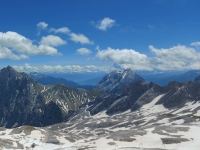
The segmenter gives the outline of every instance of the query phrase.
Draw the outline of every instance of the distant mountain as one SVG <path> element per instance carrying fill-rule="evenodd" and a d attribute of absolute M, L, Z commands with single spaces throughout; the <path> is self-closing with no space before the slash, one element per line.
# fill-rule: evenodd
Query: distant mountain
<path fill-rule="evenodd" d="M 97 89 L 101 91 L 104 91 L 108 93 L 114 93 L 118 92 L 126 85 L 133 82 L 140 81 L 144 81 L 144 79 L 135 73 L 130 69 L 127 69 L 122 72 L 123 71 L 114 71 L 106 75 L 95 87 Z"/>
<path fill-rule="evenodd" d="M 47 85 L 47 86 L 40 84 L 35 80 L 29 76 L 25 73 L 21 73 L 16 71 L 10 66 L 7 67 L 0 70 L 0 126 L 9 127 L 14 127 L 23 125 L 44 126 L 64 121 L 70 111 L 75 111 L 79 109 L 79 106 L 88 102 L 95 98 L 90 92 L 83 89 L 72 88 L 63 84 Z"/>
<path fill-rule="evenodd" d="M 177 81 L 181 82 L 185 82 L 188 81 L 193 80 L 198 76 L 200 75 L 200 70 L 190 70 L 185 73 L 181 75 L 177 78 Z"/>
<path fill-rule="evenodd" d="M 191 70 L 184 73 L 182 73 L 180 74 L 181 73 L 176 74 L 176 71 L 172 76 L 170 71 L 170 74 L 166 75 L 168 74 L 161 74 L 145 75 L 147 76 L 143 75 L 143 78 L 150 82 L 154 82 L 160 85 L 160 86 L 164 86 L 168 84 L 168 83 L 173 81 L 184 82 L 188 81 L 193 80 L 199 75 L 200 75 L 200 70 Z"/>
<path fill-rule="evenodd" d="M 95 87 L 94 86 L 90 85 L 80 85 L 77 83 L 73 81 L 68 80 L 63 78 L 59 78 L 58 76 L 58 78 L 47 75 L 40 73 L 35 72 L 31 72 L 28 74 L 38 82 L 41 84 L 45 85 L 49 85 L 54 84 L 61 83 L 71 87 L 78 88 L 83 88 L 87 90 L 91 90 Z"/>
<path fill-rule="evenodd" d="M 75 82 L 68 80 L 67 80 L 63 78 L 57 78 L 43 74 L 35 72 L 30 72 L 29 75 L 30 76 L 40 83 L 44 85 L 54 84 L 58 83 L 62 83 L 71 87 L 79 87 L 79 84 Z"/>
<path fill-rule="evenodd" d="M 81 85 L 94 85 L 94 87 L 97 83 L 98 85 L 98 83 L 105 75 L 98 77 L 86 80 L 79 82 Z"/>
<path fill-rule="evenodd" d="M 12 67 L 9 66 L 0 70 L 0 133 L 0 149 L 75 149 L 114 149 L 118 147 L 122 149 L 139 149 L 145 144 L 145 149 L 165 149 L 165 144 L 169 147 L 179 149 L 199 149 L 199 143 L 198 132 L 200 128 L 200 83 L 195 81 L 190 81 L 182 83 L 175 81 L 171 82 L 166 86 L 162 87 L 152 82 L 148 82 L 140 80 L 128 83 L 136 74 L 130 70 L 126 70 L 123 72 L 110 73 L 110 74 L 105 81 L 110 80 L 113 85 L 120 86 L 116 83 L 123 83 L 127 80 L 126 84 L 122 89 L 117 92 L 109 93 L 102 93 L 97 97 L 99 91 L 90 92 L 83 89 L 72 88 L 62 84 L 46 85 L 42 85 L 25 73 L 16 72 Z M 106 143 L 103 148 L 99 141 Z M 2 128 L 4 127 L 17 127 L 10 129 Z M 200 76 L 195 79 L 199 81 Z M 41 128 L 37 126 L 47 126 Z"/>
<path fill-rule="evenodd" d="M 62 78 L 73 81 L 79 84 L 80 85 L 97 85 L 95 84 L 93 83 L 96 82 L 100 81 L 101 79 L 99 80 L 99 78 L 101 78 L 106 75 L 106 73 L 104 72 L 78 72 L 76 73 L 45 73 L 46 75 L 58 78 Z"/>
<path fill-rule="evenodd" d="M 193 80 L 199 82 L 200 82 L 200 75 L 198 76 Z"/>

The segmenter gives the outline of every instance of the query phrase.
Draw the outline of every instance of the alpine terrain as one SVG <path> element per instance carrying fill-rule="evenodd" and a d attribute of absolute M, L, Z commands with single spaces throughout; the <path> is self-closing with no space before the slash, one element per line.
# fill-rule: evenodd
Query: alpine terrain
<path fill-rule="evenodd" d="M 25 73 L 21 73 L 16 71 L 11 67 L 9 66 L 0 70 L 0 126 L 8 127 L 9 128 L 23 125 L 44 126 L 53 124 L 61 122 L 65 120 L 69 112 L 79 109 L 79 106 L 83 104 L 88 102 L 94 98 L 92 94 L 84 89 L 80 89 L 72 88 L 63 84 L 46 85 L 42 85 L 37 82 L 32 78 Z"/>
<path fill-rule="evenodd" d="M 106 75 L 95 87 L 96 89 L 107 92 L 108 93 L 115 93 L 120 91 L 126 84 L 138 81 L 143 81 L 145 80 L 130 69 L 127 69 L 122 72 L 123 71 L 114 71 Z"/>
<path fill-rule="evenodd" d="M 18 72 L 9 66 L 0 71 L 0 86 L 1 84 L 0 97 L 1 124 L 0 133 L 0 149 L 31 149 L 38 150 L 42 149 L 51 150 L 56 150 L 60 149 L 65 150 L 105 150 L 137 150 L 141 149 L 146 150 L 199 150 L 200 145 L 199 141 L 200 127 L 200 83 L 196 81 L 190 81 L 181 83 L 176 81 L 171 82 L 167 85 L 162 87 L 152 82 L 147 82 L 142 78 L 129 69 L 124 71 L 117 71 L 107 74 L 96 86 L 96 90 L 91 92 L 81 89 L 71 88 L 62 84 L 58 84 L 45 86 L 38 83 L 26 74 Z M 105 91 L 102 93 L 97 90 Z"/>

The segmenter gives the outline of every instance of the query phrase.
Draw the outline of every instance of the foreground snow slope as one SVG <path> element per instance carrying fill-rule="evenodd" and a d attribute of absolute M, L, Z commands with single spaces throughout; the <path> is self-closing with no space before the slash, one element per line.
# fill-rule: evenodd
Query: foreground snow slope
<path fill-rule="evenodd" d="M 129 110 L 123 113 L 115 114 L 111 116 L 106 115 L 105 111 L 99 113 L 91 117 L 84 107 L 74 118 L 73 117 L 70 121 L 46 127 L 40 128 L 29 126 L 24 126 L 12 129 L 0 128 L 0 149 L 13 149 L 56 150 L 75 150 L 79 149 L 94 150 L 114 150 L 118 149 L 125 150 L 136 150 L 144 148 L 145 149 L 157 150 L 161 149 L 180 150 L 199 150 L 200 144 L 200 123 L 198 113 L 199 103 L 195 102 L 194 103 L 190 102 L 186 103 L 182 108 L 178 109 L 169 110 L 162 105 L 155 105 L 156 103 L 163 95 L 159 95 L 149 103 L 141 107 L 139 111 L 132 112 Z"/>

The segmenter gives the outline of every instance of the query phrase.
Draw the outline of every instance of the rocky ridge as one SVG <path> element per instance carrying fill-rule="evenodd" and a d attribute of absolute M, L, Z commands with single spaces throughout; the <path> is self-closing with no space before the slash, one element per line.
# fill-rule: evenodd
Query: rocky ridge
<path fill-rule="evenodd" d="M 13 120 L 18 123 L 24 124 L 29 121 L 33 121 L 31 125 L 35 125 L 36 121 L 41 122 L 40 126 L 47 125 L 41 123 L 55 124 L 41 128 L 30 126 L 23 126 L 11 129 L 0 128 L 0 149 L 46 149 L 51 150 L 62 149 L 69 150 L 78 149 L 99 150 L 106 149 L 111 150 L 115 149 L 130 150 L 146 149 L 163 150 L 175 149 L 182 150 L 189 149 L 198 150 L 200 146 L 199 141 L 200 127 L 200 83 L 193 81 L 189 81 L 184 83 L 180 83 L 175 81 L 170 83 L 166 86 L 162 87 L 152 82 L 148 83 L 142 80 L 132 83 L 127 83 L 118 93 L 105 93 L 96 98 L 89 92 L 82 89 L 74 89 L 61 84 L 46 86 L 41 85 L 24 73 L 15 72 L 10 66 L 0 71 L 0 82 L 3 86 L 0 92 L 0 114 L 4 115 L 7 114 L 7 122 L 1 126 L 13 125 L 9 119 Z M 69 117 L 67 122 L 56 123 L 62 121 L 72 108 L 77 111 Z M 19 118 L 26 121 L 21 122 L 13 117 Z M 16 113 L 15 117 L 13 111 Z"/>
<path fill-rule="evenodd" d="M 76 111 L 80 105 L 88 102 L 95 97 L 89 92 L 83 89 L 72 88 L 62 84 L 49 85 L 45 86 L 40 84 L 33 79 L 25 73 L 21 73 L 16 71 L 12 67 L 8 66 L 9 67 L 3 68 L 0 72 L 0 126 L 9 127 L 14 127 L 23 125 L 44 126 L 57 123 L 64 121 L 66 117 L 70 111 Z"/>
<path fill-rule="evenodd" d="M 155 105 L 159 105 L 161 104 L 168 109 L 179 108 L 183 107 L 187 102 L 195 102 L 200 101 L 200 83 L 194 81 L 190 81 L 183 83 L 178 82 L 174 81 L 175 82 L 171 82 L 166 86 L 162 87 L 152 82 L 148 83 L 144 81 L 139 81 L 137 82 L 128 84 L 124 87 L 122 91 L 115 93 L 105 94 L 95 99 L 95 101 L 90 102 L 89 105 L 88 111 L 90 111 L 91 115 L 97 114 L 98 113 L 106 109 L 106 113 L 110 115 L 117 113 L 121 113 L 127 111 L 127 110 L 136 111 L 142 107 L 145 104 L 149 103 L 159 95 L 162 94 L 164 95 L 159 101 L 155 103 Z"/>

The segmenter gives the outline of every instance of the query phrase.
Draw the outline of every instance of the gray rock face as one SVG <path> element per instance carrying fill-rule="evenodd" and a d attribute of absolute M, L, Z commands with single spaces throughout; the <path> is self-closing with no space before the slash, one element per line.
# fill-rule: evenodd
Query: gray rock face
<path fill-rule="evenodd" d="M 162 92 L 166 94 L 156 103 L 159 104 L 163 104 L 165 107 L 170 108 L 176 107 L 180 107 L 184 106 L 185 103 L 189 101 L 199 101 L 200 99 L 200 83 L 194 81 L 190 81 L 182 83 L 174 81 L 175 82 L 171 82 L 166 86 L 161 89 L 163 90 Z"/>
<path fill-rule="evenodd" d="M 0 126 L 9 127 L 7 128 L 14 127 L 23 125 L 44 126 L 57 123 L 62 122 L 67 115 L 70 110 L 73 111 L 78 110 L 79 106 L 90 101 L 90 100 L 94 98 L 88 91 L 81 89 L 71 88 L 67 86 L 62 84 L 58 84 L 46 86 L 40 84 L 30 77 L 25 73 L 21 73 L 16 71 L 12 67 L 8 66 L 7 68 L 3 68 L 0 72 Z"/>
<path fill-rule="evenodd" d="M 160 87 L 160 86 L 152 82 L 148 83 L 144 81 L 137 81 L 139 82 L 132 83 L 125 86 L 122 91 L 118 92 L 119 93 L 108 94 L 104 94 L 103 96 L 96 98 L 94 102 L 89 103 L 90 107 L 88 109 L 92 115 L 96 114 L 103 110 L 106 110 L 106 113 L 110 115 L 116 113 L 124 112 L 125 111 L 129 109 L 131 109 L 131 111 L 135 111 L 142 107 L 143 105 L 148 103 L 150 102 L 159 95 L 164 94 L 156 104 L 163 104 L 164 106 L 165 107 L 170 109 L 183 107 L 186 102 L 191 101 L 200 101 L 200 83 L 193 81 L 189 81 L 184 83 L 174 82 L 169 83 L 168 85 L 164 87 Z"/>
<path fill-rule="evenodd" d="M 123 71 L 114 71 L 108 74 L 97 84 L 95 88 L 101 91 L 104 91 L 108 93 L 116 93 L 122 90 L 124 86 L 130 83 L 138 81 L 144 81 L 144 79 L 135 73 L 130 69 L 128 69 Z"/>
<path fill-rule="evenodd" d="M 139 82 L 132 83 L 125 86 L 121 92 L 112 94 L 106 94 L 100 97 L 96 98 L 95 102 L 89 103 L 92 106 L 87 110 L 90 110 L 90 113 L 93 115 L 101 111 L 106 109 L 108 111 L 105 113 L 110 114 L 123 112 L 129 109 L 135 110 L 141 107 L 142 105 L 147 103 L 150 102 L 150 101 L 161 93 L 160 90 L 161 87 L 153 83 L 150 83 L 150 84 L 144 81 L 137 81 Z"/>

